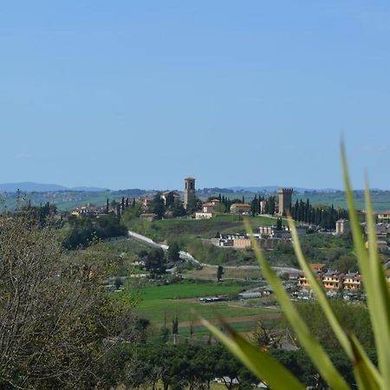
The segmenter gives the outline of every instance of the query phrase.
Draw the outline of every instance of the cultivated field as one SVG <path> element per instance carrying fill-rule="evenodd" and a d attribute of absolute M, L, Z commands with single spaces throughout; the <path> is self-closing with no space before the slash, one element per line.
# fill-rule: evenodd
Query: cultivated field
<path fill-rule="evenodd" d="M 212 303 L 201 303 L 198 297 L 221 295 L 234 296 L 249 287 L 254 287 L 254 284 L 247 284 L 231 282 L 200 282 L 184 281 L 176 284 L 157 286 L 146 286 L 140 289 L 140 302 L 137 306 L 137 311 L 139 315 L 150 320 L 153 327 L 158 329 L 162 327 L 165 321 L 169 328 L 173 318 L 178 317 L 179 321 L 179 333 L 184 336 L 189 335 L 190 326 L 192 326 L 196 334 L 200 335 L 206 333 L 199 321 L 199 317 L 203 317 L 214 322 L 222 317 L 239 331 L 246 332 L 252 330 L 256 322 L 260 319 L 272 321 L 280 317 L 278 309 L 264 307 L 260 299 L 252 300 L 247 302 L 236 300 Z M 121 294 L 127 294 L 126 290 Z"/>

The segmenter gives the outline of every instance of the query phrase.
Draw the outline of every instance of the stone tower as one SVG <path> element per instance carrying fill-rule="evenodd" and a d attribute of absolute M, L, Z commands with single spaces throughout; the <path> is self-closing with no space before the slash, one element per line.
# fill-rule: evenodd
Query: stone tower
<path fill-rule="evenodd" d="M 293 189 L 291 188 L 280 188 L 278 192 L 279 204 L 278 213 L 280 216 L 284 216 L 288 214 L 291 210 Z"/>
<path fill-rule="evenodd" d="M 195 185 L 195 178 L 191 177 L 186 177 L 188 178 L 185 178 L 184 199 L 184 208 L 187 209 L 190 202 L 194 199 L 195 199 L 195 190 L 196 192 Z"/>

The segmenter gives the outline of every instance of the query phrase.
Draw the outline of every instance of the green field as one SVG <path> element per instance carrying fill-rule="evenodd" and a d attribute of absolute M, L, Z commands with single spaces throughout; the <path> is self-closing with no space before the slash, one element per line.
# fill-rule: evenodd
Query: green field
<path fill-rule="evenodd" d="M 197 282 L 185 281 L 177 284 L 158 286 L 146 286 L 141 289 L 140 294 L 141 299 L 136 309 L 138 314 L 142 317 L 150 320 L 153 328 L 157 329 L 161 327 L 166 320 L 168 325 L 177 314 L 180 324 L 180 330 L 181 334 L 187 334 L 191 321 L 196 327 L 196 332 L 200 334 L 204 334 L 204 329 L 199 323 L 199 316 L 208 319 L 212 321 L 222 317 L 228 321 L 234 327 L 243 331 L 250 331 L 259 318 L 270 319 L 274 319 L 279 317 L 279 312 L 274 309 L 267 309 L 259 307 L 247 307 L 240 301 L 234 301 L 210 303 L 202 303 L 197 299 L 200 297 L 218 295 L 236 295 L 245 288 L 244 284 L 229 282 L 222 283 L 210 282 Z M 124 291 L 121 295 L 125 295 L 129 292 Z"/>
<path fill-rule="evenodd" d="M 192 298 L 215 295 L 235 295 L 245 289 L 245 286 L 237 283 L 217 283 L 199 282 L 200 283 L 186 281 L 180 283 L 168 285 L 144 287 L 141 292 L 142 299 L 147 302 L 155 300 Z"/>

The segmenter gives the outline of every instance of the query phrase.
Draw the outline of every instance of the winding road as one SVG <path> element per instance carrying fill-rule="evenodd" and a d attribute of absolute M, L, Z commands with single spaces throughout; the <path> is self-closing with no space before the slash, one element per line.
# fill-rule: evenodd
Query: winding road
<path fill-rule="evenodd" d="M 128 231 L 129 238 L 133 238 L 143 242 L 153 247 L 162 249 L 165 251 L 167 251 L 169 247 L 168 245 L 158 243 L 148 237 L 132 231 Z M 218 266 L 213 264 L 203 263 L 196 259 L 189 253 L 184 251 L 179 252 L 181 259 L 191 263 L 199 267 L 206 267 L 217 268 Z M 276 266 L 272 268 L 278 273 L 282 273 L 286 272 L 291 273 L 299 273 L 300 271 L 299 269 L 291 267 L 280 267 Z M 256 265 L 243 265 L 239 266 L 224 266 L 225 269 L 231 269 L 254 270 L 258 270 L 260 266 Z"/>

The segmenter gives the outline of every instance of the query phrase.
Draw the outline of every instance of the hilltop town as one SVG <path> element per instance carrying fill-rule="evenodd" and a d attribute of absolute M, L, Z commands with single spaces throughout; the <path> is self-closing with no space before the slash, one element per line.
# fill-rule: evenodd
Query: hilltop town
<path fill-rule="evenodd" d="M 148 244 L 148 240 L 155 240 L 166 252 L 171 245 L 179 250 L 187 251 L 189 258 L 195 259 L 200 256 L 200 260 L 189 261 L 184 257 L 176 264 L 169 261 L 163 268 L 170 269 L 169 274 L 182 277 L 183 270 L 189 266 L 205 270 L 215 263 L 220 267 L 232 266 L 238 270 L 246 265 L 253 266 L 256 262 L 251 254 L 252 238 L 272 258 L 275 266 L 279 266 L 282 273 L 286 275 L 292 292 L 296 298 L 307 299 L 311 297 L 309 283 L 296 267 L 292 258 L 291 245 L 292 236 L 286 221 L 287 216 L 291 216 L 295 222 L 298 234 L 304 241 L 311 242 L 328 240 L 330 245 L 336 239 L 348 246 L 350 231 L 347 211 L 339 207 L 312 204 L 309 199 L 294 197 L 294 188 L 280 188 L 276 193 L 262 194 L 254 194 L 251 198 L 237 197 L 235 191 L 229 195 L 218 193 L 202 199 L 198 196 L 195 178 L 186 177 L 182 191 L 168 191 L 145 193 L 141 191 L 133 192 L 134 197 L 124 196 L 114 199 L 106 198 L 105 204 L 101 206 L 87 204 L 79 206 L 69 211 L 59 212 L 54 205 L 46 204 L 47 213 L 67 226 L 70 233 L 65 241 L 65 246 L 71 249 L 89 246 L 94 238 L 105 239 L 127 236 L 129 230 L 138 241 Z M 310 259 L 314 270 L 330 296 L 345 292 L 347 300 L 355 294 L 361 299 L 362 279 L 352 258 L 347 251 L 335 256 L 319 248 L 317 255 Z M 385 268 L 390 267 L 390 212 L 383 211 L 376 213 L 378 246 Z M 145 259 L 139 259 L 136 263 L 141 275 L 148 276 L 148 267 L 145 268 Z M 250 235 L 243 227 L 243 218 L 250 220 L 254 230 Z M 360 211 L 362 230 L 365 231 L 365 220 L 364 211 Z M 30 202 L 24 201 L 24 208 L 33 207 Z M 155 230 L 170 225 L 172 230 Z M 191 236 L 197 230 L 198 236 Z"/>

